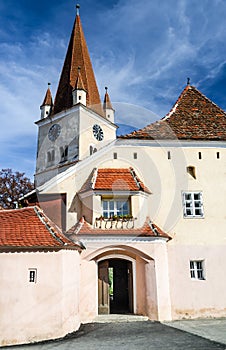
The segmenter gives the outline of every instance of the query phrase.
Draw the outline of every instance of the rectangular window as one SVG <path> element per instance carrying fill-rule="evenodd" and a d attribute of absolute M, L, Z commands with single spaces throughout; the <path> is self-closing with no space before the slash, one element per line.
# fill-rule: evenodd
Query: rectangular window
<path fill-rule="evenodd" d="M 167 152 L 168 160 L 172 159 L 171 158 L 171 152 L 169 151 Z"/>
<path fill-rule="evenodd" d="M 38 282 L 37 281 L 37 269 L 29 269 L 29 282 L 34 283 Z"/>
<path fill-rule="evenodd" d="M 200 152 L 198 152 L 198 158 L 201 159 L 202 159 L 202 153 Z"/>
<path fill-rule="evenodd" d="M 184 192 L 183 195 L 183 201 L 184 213 L 184 217 L 203 217 L 204 213 L 203 212 L 203 206 L 202 193 L 200 192 Z"/>
<path fill-rule="evenodd" d="M 133 158 L 136 159 L 137 159 L 137 153 L 133 153 Z"/>
<path fill-rule="evenodd" d="M 103 200 L 102 203 L 103 214 L 102 215 L 106 218 L 110 218 L 115 216 L 119 217 L 120 216 L 125 216 L 130 215 L 130 205 L 128 200 L 126 199 L 119 199 L 115 200 L 111 199 L 113 200 Z"/>
<path fill-rule="evenodd" d="M 202 280 L 206 279 L 204 277 L 204 262 L 203 260 L 200 260 L 196 261 L 190 261 L 190 277 L 193 279 L 197 279 Z"/>
<path fill-rule="evenodd" d="M 113 153 L 113 159 L 117 159 L 117 153 Z"/>

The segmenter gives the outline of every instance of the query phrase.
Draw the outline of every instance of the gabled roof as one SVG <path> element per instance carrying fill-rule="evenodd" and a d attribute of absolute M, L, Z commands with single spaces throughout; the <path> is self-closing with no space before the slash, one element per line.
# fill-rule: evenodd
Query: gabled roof
<path fill-rule="evenodd" d="M 82 187 L 79 193 L 92 189 L 96 191 L 140 191 L 148 193 L 151 193 L 147 187 L 143 183 L 139 178 L 133 168 L 107 168 L 99 169 L 95 168 L 90 175 Z"/>
<path fill-rule="evenodd" d="M 120 138 L 133 139 L 169 139 L 192 140 L 226 140 L 226 113 L 219 107 L 211 101 L 193 86 L 187 85 L 169 113 L 161 120 L 151 124 L 142 129 L 133 132 Z"/>
<path fill-rule="evenodd" d="M 68 248 L 81 249 L 79 245 L 74 243 L 64 236 L 52 221 L 48 219 L 39 207 L 28 207 L 28 208 L 9 210 L 4 210 L 0 211 L 0 249 L 9 248 L 54 248 L 63 249 Z"/>
<path fill-rule="evenodd" d="M 87 106 L 103 116 L 103 112 L 101 102 L 89 54 L 86 42 L 81 23 L 80 17 L 77 13 L 74 24 L 63 67 L 59 83 L 55 99 L 53 113 L 55 114 L 61 111 L 69 108 L 73 106 L 72 99 L 72 91 L 75 86 L 76 81 L 78 74 L 78 67 L 80 67 L 81 73 L 81 78 L 85 89 L 87 93 Z"/>
<path fill-rule="evenodd" d="M 42 107 L 47 105 L 52 106 L 53 104 L 52 95 L 49 87 L 46 92 L 46 94 L 44 98 L 43 102 L 41 106 Z"/>
<path fill-rule="evenodd" d="M 141 228 L 131 229 L 104 229 L 94 228 L 82 217 L 79 222 L 75 225 L 67 232 L 67 236 L 72 240 L 76 240 L 80 236 L 88 235 L 89 236 L 97 235 L 99 236 L 103 235 L 112 236 L 110 235 L 116 236 L 120 235 L 121 236 L 148 237 L 155 237 L 171 239 L 171 237 L 161 229 L 148 218 L 146 220 L 144 224 Z"/>

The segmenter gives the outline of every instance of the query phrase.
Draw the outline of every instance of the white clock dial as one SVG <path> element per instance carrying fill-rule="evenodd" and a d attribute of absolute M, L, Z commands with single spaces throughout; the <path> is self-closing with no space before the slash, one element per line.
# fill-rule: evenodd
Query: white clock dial
<path fill-rule="evenodd" d="M 48 137 L 50 141 L 55 141 L 58 137 L 60 135 L 61 129 L 60 125 L 58 124 L 53 124 L 50 128 L 48 133 Z"/>
<path fill-rule="evenodd" d="M 99 125 L 95 124 L 94 126 L 93 124 L 93 134 L 95 138 L 99 141 L 102 141 L 104 137 L 104 134 L 102 129 Z"/>

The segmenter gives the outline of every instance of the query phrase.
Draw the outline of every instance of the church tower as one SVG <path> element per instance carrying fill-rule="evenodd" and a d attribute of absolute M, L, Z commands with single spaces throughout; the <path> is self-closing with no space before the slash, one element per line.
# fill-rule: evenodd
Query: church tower
<path fill-rule="evenodd" d="M 36 167 L 36 185 L 41 184 L 47 181 L 57 172 L 62 172 L 75 163 L 84 159 L 91 155 L 111 142 L 116 138 L 116 131 L 117 127 L 114 123 L 114 113 L 107 90 L 102 105 L 88 49 L 85 38 L 79 13 L 79 5 L 76 5 L 76 15 L 63 66 L 61 73 L 55 98 L 53 104 L 51 93 L 49 87 L 46 93 L 41 109 L 41 118 L 36 123 L 39 129 L 38 136 L 38 145 Z"/>

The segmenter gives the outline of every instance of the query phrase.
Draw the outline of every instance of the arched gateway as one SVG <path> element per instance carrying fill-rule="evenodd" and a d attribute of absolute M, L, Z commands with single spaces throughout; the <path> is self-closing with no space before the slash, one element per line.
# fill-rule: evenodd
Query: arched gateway
<path fill-rule="evenodd" d="M 134 312 L 133 293 L 133 273 L 132 262 L 128 260 L 120 258 L 114 258 L 110 259 L 106 259 L 98 263 L 98 314 L 112 314 L 116 313 L 119 314 L 132 313 Z"/>

